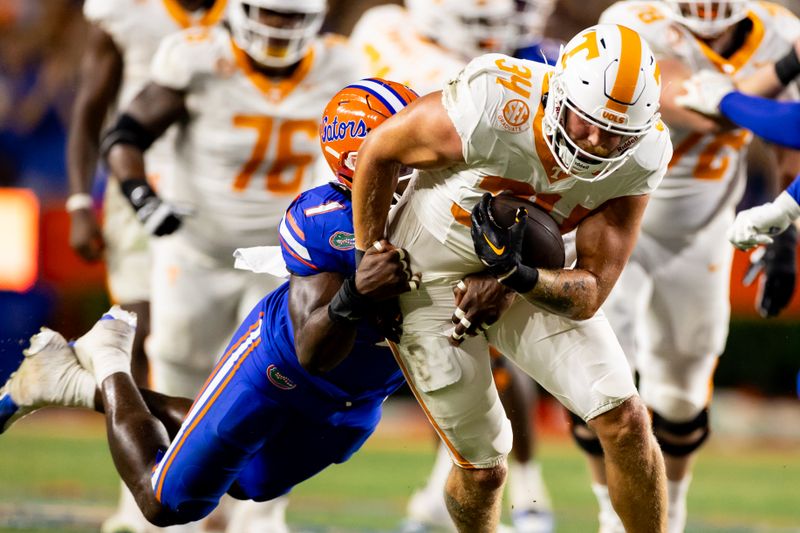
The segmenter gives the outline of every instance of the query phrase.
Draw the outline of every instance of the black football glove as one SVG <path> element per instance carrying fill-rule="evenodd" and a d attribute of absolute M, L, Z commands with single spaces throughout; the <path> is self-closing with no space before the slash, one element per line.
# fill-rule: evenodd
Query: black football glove
<path fill-rule="evenodd" d="M 767 318 L 776 316 L 789 304 L 794 292 L 796 277 L 796 261 L 797 231 L 791 224 L 784 232 L 773 237 L 773 242 L 765 247 L 763 254 L 754 254 L 750 257 L 752 262 L 745 277 L 745 284 L 749 285 L 762 270 L 763 272 L 759 284 L 756 300 L 756 308 L 761 316 Z"/>
<path fill-rule="evenodd" d="M 136 216 L 143 225 L 146 231 L 155 236 L 161 236 L 168 235 L 176 231 L 181 225 L 183 213 L 174 206 L 160 199 L 144 178 L 136 178 L 123 181 L 121 185 L 121 189 L 136 213 Z"/>
<path fill-rule="evenodd" d="M 521 255 L 525 228 L 527 220 L 527 211 L 521 207 L 516 212 L 514 224 L 507 228 L 500 227 L 493 218 L 491 210 L 492 197 L 491 193 L 485 193 L 478 204 L 473 209 L 471 215 L 471 232 L 473 243 L 477 256 L 487 267 L 489 273 L 497 278 L 499 282 L 519 293 L 526 293 L 533 289 L 538 280 L 539 274 L 537 269 L 522 264 Z"/>

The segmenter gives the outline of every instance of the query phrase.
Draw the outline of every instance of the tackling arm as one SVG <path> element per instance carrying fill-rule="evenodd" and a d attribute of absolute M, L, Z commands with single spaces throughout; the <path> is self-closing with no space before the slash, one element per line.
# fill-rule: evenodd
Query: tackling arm
<path fill-rule="evenodd" d="M 354 177 L 352 200 L 356 246 L 360 250 L 365 250 L 374 242 L 384 237 L 386 220 L 401 166 L 407 166 L 419 169 L 431 169 L 444 168 L 464 162 L 461 141 L 441 101 L 441 92 L 437 91 L 418 99 L 379 126 L 369 134 L 358 152 L 358 161 Z"/>
<path fill-rule="evenodd" d="M 373 246 L 366 253 L 354 277 L 346 278 L 339 273 L 325 272 L 308 276 L 292 275 L 290 279 L 289 310 L 294 328 L 295 347 L 300 364 L 313 375 L 326 372 L 336 367 L 352 350 L 355 341 L 357 325 L 363 320 L 371 319 L 390 303 L 386 302 L 411 289 L 410 281 L 417 279 L 410 272 L 405 252 L 382 240 L 380 250 Z"/>
<path fill-rule="evenodd" d="M 83 258 L 90 261 L 99 259 L 103 244 L 98 224 L 91 209 L 91 198 L 89 194 L 99 153 L 100 133 L 107 111 L 117 96 L 122 78 L 123 60 L 122 55 L 108 34 L 94 25 L 89 25 L 87 43 L 80 65 L 80 84 L 73 108 L 68 137 L 67 157 L 70 197 L 67 203 L 67 209 L 70 214 L 70 245 Z"/>
<path fill-rule="evenodd" d="M 610 200 L 581 222 L 576 234 L 577 262 L 575 269 L 544 270 L 539 268 L 539 279 L 534 288 L 523 296 L 529 301 L 559 315 L 578 320 L 591 318 L 604 302 L 617 280 L 634 248 L 649 195 L 623 197 Z"/>
<path fill-rule="evenodd" d="M 295 345 L 299 362 L 309 373 L 316 374 L 330 370 L 340 363 L 351 351 L 355 340 L 357 323 L 335 323 L 328 315 L 328 305 L 339 290 L 344 280 L 341 274 L 326 272 L 310 276 L 302 276 L 292 275 L 290 279 L 289 308 L 295 334 Z"/>

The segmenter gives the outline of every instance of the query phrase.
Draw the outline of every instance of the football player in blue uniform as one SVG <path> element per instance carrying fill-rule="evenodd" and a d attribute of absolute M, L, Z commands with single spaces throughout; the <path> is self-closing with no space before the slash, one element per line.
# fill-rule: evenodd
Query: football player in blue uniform
<path fill-rule="evenodd" d="M 398 294 L 415 289 L 420 279 L 411 273 L 405 253 L 382 240 L 364 254 L 357 272 L 349 187 L 359 146 L 367 133 L 417 97 L 413 91 L 397 83 L 373 79 L 358 82 L 340 91 L 327 106 L 320 129 L 322 148 L 339 180 L 304 192 L 290 206 L 280 226 L 283 255 L 291 280 L 264 298 L 243 322 L 194 402 L 137 389 L 130 375 L 130 349 L 135 329 L 135 316 L 115 307 L 71 347 L 57 332 L 45 329 L 33 339 L 21 366 L 0 391 L 0 431 L 38 407 L 53 404 L 92 407 L 106 413 L 109 445 L 115 465 L 148 520 L 159 526 L 195 521 L 207 515 L 226 492 L 239 499 L 265 501 L 289 492 L 291 488 L 332 464 L 345 462 L 372 434 L 380 418 L 382 401 L 403 383 L 403 376 L 384 339 L 399 335 L 399 312 L 393 303 Z"/>

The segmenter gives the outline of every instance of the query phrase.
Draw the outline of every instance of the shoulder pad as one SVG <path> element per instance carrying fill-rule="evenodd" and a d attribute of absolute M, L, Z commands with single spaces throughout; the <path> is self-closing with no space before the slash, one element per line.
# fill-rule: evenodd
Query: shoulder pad
<path fill-rule="evenodd" d="M 195 27 L 171 34 L 162 40 L 151 64 L 151 78 L 155 83 L 178 90 L 184 90 L 189 87 L 194 77 L 198 74 L 214 73 L 218 67 L 220 58 L 231 60 L 230 39 L 228 32 L 220 26 L 212 27 Z"/>
<path fill-rule="evenodd" d="M 663 167 L 665 172 L 672 155 L 672 145 L 669 131 L 666 125 L 663 121 L 659 121 L 654 129 L 642 139 L 641 144 L 632 157 L 640 167 L 649 171 L 655 171 Z"/>

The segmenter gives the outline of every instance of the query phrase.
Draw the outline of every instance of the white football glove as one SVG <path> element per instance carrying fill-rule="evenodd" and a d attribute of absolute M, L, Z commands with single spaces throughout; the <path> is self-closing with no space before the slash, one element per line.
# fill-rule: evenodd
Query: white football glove
<path fill-rule="evenodd" d="M 796 219 L 800 216 L 800 207 L 797 203 L 785 190 L 774 201 L 739 212 L 734 222 L 728 231 L 728 239 L 733 245 L 742 250 L 746 250 L 758 245 L 765 245 L 774 242 L 771 237 L 782 232 Z"/>
<path fill-rule="evenodd" d="M 682 82 L 685 93 L 674 98 L 676 103 L 688 109 L 710 116 L 719 116 L 719 104 L 723 97 L 736 89 L 731 79 L 726 74 L 710 70 L 702 70 Z"/>

